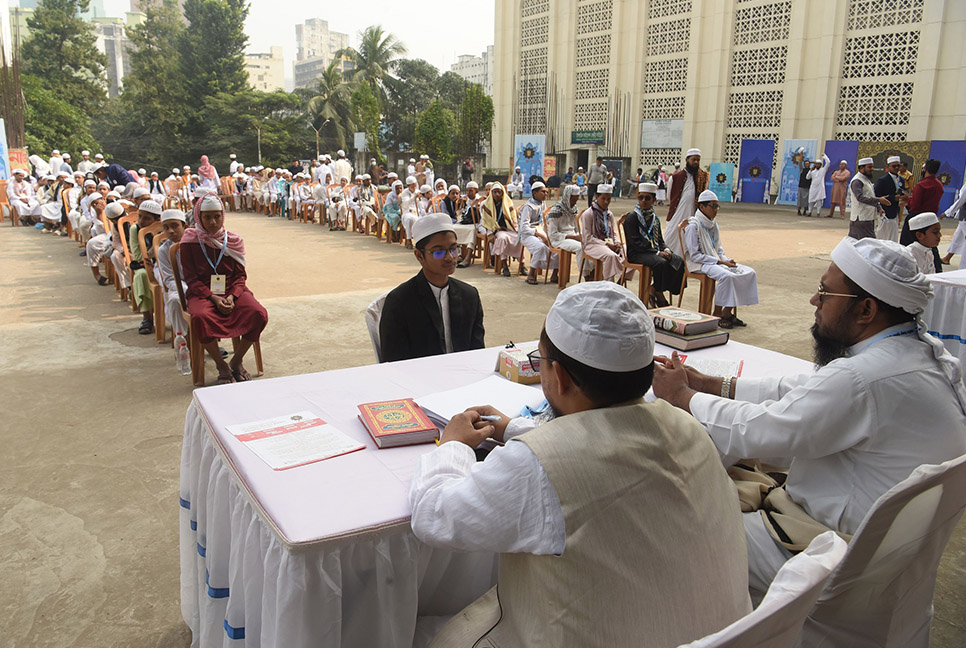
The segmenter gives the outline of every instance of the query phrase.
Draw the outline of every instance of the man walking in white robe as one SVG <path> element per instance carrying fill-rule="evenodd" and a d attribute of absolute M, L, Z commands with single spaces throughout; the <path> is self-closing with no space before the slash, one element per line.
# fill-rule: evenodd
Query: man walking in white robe
<path fill-rule="evenodd" d="M 814 213 L 815 217 L 820 217 L 820 213 L 826 196 L 825 177 L 828 166 L 830 162 L 829 158 L 823 152 L 822 159 L 813 161 L 815 167 L 807 174 L 810 181 L 807 216 L 811 217 Z"/>

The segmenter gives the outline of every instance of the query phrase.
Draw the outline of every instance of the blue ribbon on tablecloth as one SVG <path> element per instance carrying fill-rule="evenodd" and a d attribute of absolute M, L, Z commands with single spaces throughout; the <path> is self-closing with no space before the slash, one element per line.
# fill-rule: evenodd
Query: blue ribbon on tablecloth
<path fill-rule="evenodd" d="M 230 639 L 245 639 L 245 628 L 244 626 L 237 628 L 230 625 L 226 619 L 224 623 L 224 626 L 226 633 Z"/>
<path fill-rule="evenodd" d="M 929 334 L 941 340 L 953 340 L 957 341 L 962 344 L 966 344 L 966 339 L 958 335 L 952 334 L 942 334 L 935 331 L 928 331 Z"/>

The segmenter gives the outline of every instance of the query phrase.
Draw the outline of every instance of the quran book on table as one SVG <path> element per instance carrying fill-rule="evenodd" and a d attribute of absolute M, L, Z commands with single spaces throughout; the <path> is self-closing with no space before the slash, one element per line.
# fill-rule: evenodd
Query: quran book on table
<path fill-rule="evenodd" d="M 729 339 L 729 334 L 726 330 L 716 329 L 708 332 L 691 335 L 679 335 L 656 327 L 655 334 L 655 338 L 656 342 L 680 351 L 686 351 L 715 346 L 727 343 Z"/>
<path fill-rule="evenodd" d="M 360 411 L 359 418 L 379 448 L 386 448 L 431 442 L 437 439 L 439 433 L 436 426 L 413 400 L 403 399 L 362 404 L 357 407 Z"/>
<path fill-rule="evenodd" d="M 720 318 L 675 307 L 662 307 L 649 310 L 657 331 L 664 331 L 679 335 L 694 335 L 711 331 L 717 330 Z"/>

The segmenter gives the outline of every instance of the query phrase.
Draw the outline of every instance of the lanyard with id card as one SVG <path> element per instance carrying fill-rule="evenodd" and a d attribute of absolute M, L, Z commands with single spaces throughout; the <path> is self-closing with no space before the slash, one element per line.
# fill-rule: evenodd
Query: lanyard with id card
<path fill-rule="evenodd" d="M 220 295 L 224 295 L 226 291 L 226 285 L 227 277 L 223 274 L 218 274 L 218 268 L 225 254 L 227 246 L 227 232 L 226 232 L 221 251 L 216 262 L 212 263 L 206 252 L 204 243 L 201 247 L 206 260 L 214 272 L 211 276 L 210 283 L 210 290 L 213 294 Z"/>

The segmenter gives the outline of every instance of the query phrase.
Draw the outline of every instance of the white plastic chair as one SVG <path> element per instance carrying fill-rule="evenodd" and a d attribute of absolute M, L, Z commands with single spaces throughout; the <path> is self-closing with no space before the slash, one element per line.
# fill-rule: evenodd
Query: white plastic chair
<path fill-rule="evenodd" d="M 382 295 L 372 302 L 367 308 L 365 312 L 365 320 L 371 340 L 376 358 L 378 363 L 382 363 L 381 348 L 379 332 L 380 321 L 384 304 L 388 293 Z"/>
<path fill-rule="evenodd" d="M 820 594 L 829 575 L 841 562 L 847 550 L 847 543 L 831 531 L 817 536 L 804 551 L 788 560 L 778 572 L 761 603 L 755 610 L 720 631 L 678 648 L 784 648 L 793 645 L 796 637 L 800 634 L 803 622 Z"/>
<path fill-rule="evenodd" d="M 939 465 L 923 465 L 879 498 L 854 535 L 841 565 L 833 574 L 805 622 L 799 644 L 805 647 L 838 647 L 927 648 L 933 609 L 932 602 L 939 561 L 950 536 L 966 506 L 966 459 L 965 455 Z"/>

